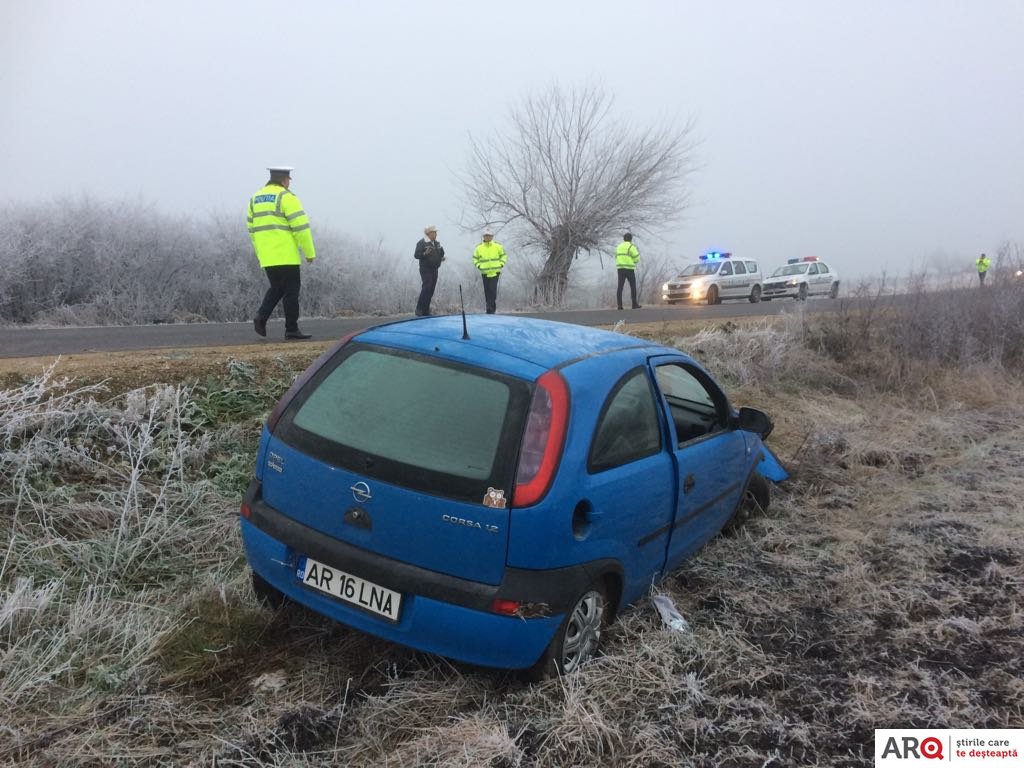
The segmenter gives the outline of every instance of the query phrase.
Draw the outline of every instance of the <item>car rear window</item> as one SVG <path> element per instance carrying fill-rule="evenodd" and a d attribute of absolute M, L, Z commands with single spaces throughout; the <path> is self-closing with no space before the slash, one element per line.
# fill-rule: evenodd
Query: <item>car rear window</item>
<path fill-rule="evenodd" d="M 529 398 L 529 383 L 492 372 L 416 354 L 356 344 L 334 365 L 325 366 L 311 381 L 282 418 L 274 434 L 321 459 L 372 476 L 445 495 L 478 500 L 486 486 L 510 487 L 516 448 Z"/>

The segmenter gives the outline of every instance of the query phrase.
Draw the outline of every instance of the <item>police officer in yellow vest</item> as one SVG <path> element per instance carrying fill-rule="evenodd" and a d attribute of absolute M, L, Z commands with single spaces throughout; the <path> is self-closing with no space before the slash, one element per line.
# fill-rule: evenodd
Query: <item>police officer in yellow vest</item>
<path fill-rule="evenodd" d="M 298 328 L 301 254 L 311 264 L 316 256 L 309 220 L 298 197 L 289 190 L 292 166 L 272 166 L 268 183 L 256 192 L 249 201 L 247 222 L 249 234 L 259 262 L 266 274 L 270 284 L 254 320 L 255 332 L 266 337 L 266 323 L 279 301 L 283 303 L 286 339 L 307 339 L 311 337 Z"/>
<path fill-rule="evenodd" d="M 991 264 L 990 260 L 983 252 L 976 261 L 976 268 L 978 272 L 980 285 L 984 286 L 986 274 Z"/>
<path fill-rule="evenodd" d="M 473 254 L 473 263 L 481 272 L 485 296 L 486 312 L 493 315 L 496 311 L 496 304 L 497 286 L 500 273 L 506 262 L 506 254 L 501 244 L 493 241 L 493 233 L 488 229 L 483 234 L 483 242 L 476 247 Z"/>
<path fill-rule="evenodd" d="M 617 284 L 616 296 L 618 309 L 623 310 L 622 294 L 625 281 L 629 283 L 633 310 L 642 307 L 637 301 L 637 289 L 635 273 L 637 263 L 640 259 L 638 250 L 632 242 L 632 233 L 626 232 L 623 236 L 623 242 L 619 244 L 616 250 Z"/>

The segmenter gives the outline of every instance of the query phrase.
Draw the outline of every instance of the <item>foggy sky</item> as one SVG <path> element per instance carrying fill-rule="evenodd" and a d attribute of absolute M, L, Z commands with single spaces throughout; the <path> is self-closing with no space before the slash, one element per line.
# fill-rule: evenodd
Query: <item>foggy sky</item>
<path fill-rule="evenodd" d="M 925 266 L 957 268 L 1008 239 L 1024 241 L 1024 4 L 1021 0 L 818 2 L 433 2 L 173 2 L 3 0 L 0 21 L 0 164 L 5 176 L 0 202 L 17 206 L 87 193 L 101 199 L 143 201 L 169 213 L 236 215 L 243 229 L 246 200 L 266 179 L 266 164 L 294 164 L 293 184 L 314 224 L 409 255 L 425 224 L 436 224 L 450 256 L 470 252 L 479 234 L 460 231 L 461 203 L 452 171 L 464 167 L 469 133 L 481 138 L 505 123 L 512 104 L 552 85 L 599 85 L 615 97 L 614 111 L 641 126 L 695 118 L 700 170 L 692 178 L 692 206 L 681 219 L 638 241 L 642 251 L 668 253 L 681 263 L 712 246 L 759 259 L 770 269 L 791 256 L 820 255 L 850 277 Z"/>

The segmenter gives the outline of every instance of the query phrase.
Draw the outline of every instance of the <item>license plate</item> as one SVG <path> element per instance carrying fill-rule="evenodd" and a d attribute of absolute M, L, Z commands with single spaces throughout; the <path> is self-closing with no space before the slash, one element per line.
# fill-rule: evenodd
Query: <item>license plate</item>
<path fill-rule="evenodd" d="M 401 594 L 308 557 L 300 557 L 297 565 L 296 576 L 303 584 L 394 622 L 398 621 L 401 599 Z"/>

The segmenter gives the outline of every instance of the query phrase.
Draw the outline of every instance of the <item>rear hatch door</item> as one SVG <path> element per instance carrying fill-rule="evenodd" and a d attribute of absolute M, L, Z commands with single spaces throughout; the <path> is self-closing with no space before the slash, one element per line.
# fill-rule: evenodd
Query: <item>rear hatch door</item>
<path fill-rule="evenodd" d="M 505 501 L 510 497 L 519 442 L 532 388 L 529 382 L 507 375 L 413 352 L 353 343 L 316 374 L 280 418 L 269 441 L 262 474 L 264 501 L 293 519 L 329 536 L 384 556 L 441 573 L 489 584 L 499 584 L 503 575 L 508 547 L 509 514 Z"/>

